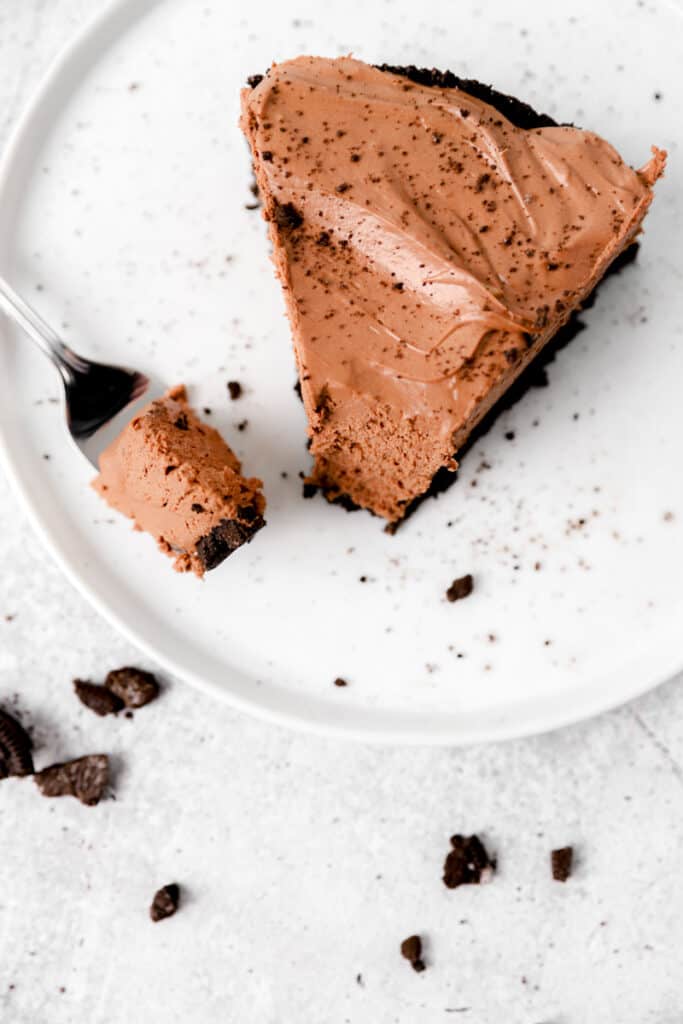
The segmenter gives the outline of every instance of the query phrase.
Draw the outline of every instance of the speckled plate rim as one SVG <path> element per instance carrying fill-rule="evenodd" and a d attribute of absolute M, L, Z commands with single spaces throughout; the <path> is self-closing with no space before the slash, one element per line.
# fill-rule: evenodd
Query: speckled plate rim
<path fill-rule="evenodd" d="M 23 466 L 21 443 L 15 443 L 8 422 L 0 417 L 0 461 L 37 535 L 70 582 L 118 632 L 171 675 L 178 677 L 235 708 L 276 724 L 318 734 L 364 742 L 453 746 L 511 739 L 551 731 L 595 716 L 626 703 L 678 674 L 683 668 L 683 652 L 677 642 L 644 651 L 630 666 L 569 694 L 520 702 L 501 714 L 489 711 L 442 717 L 435 714 L 386 713 L 379 710 L 346 710 L 315 700 L 255 687 L 249 697 L 230 689 L 230 681 L 211 680 L 167 654 L 161 646 L 136 629 L 134 618 L 114 601 L 103 581 L 73 563 L 67 545 L 54 528 L 49 515 L 36 499 Z M 16 124 L 0 160 L 0 263 L 6 263 L 12 226 L 12 195 L 21 193 L 22 168 L 31 166 L 41 125 L 49 124 L 51 111 L 57 109 L 81 79 L 83 73 L 124 29 L 163 0 L 114 0 L 86 24 L 48 68 L 25 111 Z M 667 5 L 680 14 L 678 2 Z"/>

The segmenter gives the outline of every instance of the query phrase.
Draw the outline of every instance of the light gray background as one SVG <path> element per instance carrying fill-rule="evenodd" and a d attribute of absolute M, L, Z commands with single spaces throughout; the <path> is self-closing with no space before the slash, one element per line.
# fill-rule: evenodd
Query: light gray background
<path fill-rule="evenodd" d="M 101 621 L 46 559 L 6 484 L 0 479 L 0 705 L 18 708 L 35 733 L 37 764 L 100 749 L 114 756 L 116 798 L 90 810 L 70 800 L 44 801 L 28 779 L 0 783 L 0 1024 L 121 1024 L 138 1021 L 213 1024 L 430 1024 L 453 1019 L 478 1024 L 674 1024 L 683 1023 L 683 690 L 674 682 L 617 713 L 558 734 L 494 747 L 451 751 L 373 749 L 295 735 L 249 720 L 169 680 L 161 702 L 136 714 L 135 720 L 100 720 L 77 704 L 69 686 L 74 675 L 99 678 L 108 668 L 140 658 Z M 99 3 L 94 0 L 0 0 L 0 143 L 49 60 Z M 477 830 L 500 857 L 500 870 L 492 886 L 447 892 L 439 879 L 451 832 Z M 156 887 L 175 879 L 185 888 L 183 911 L 171 920 L 152 926 L 146 908 Z M 565 843 L 576 844 L 579 860 L 575 877 L 564 888 L 549 879 L 548 851 Z M 418 976 L 399 958 L 399 940 L 416 930 L 425 935 L 428 971 Z"/>

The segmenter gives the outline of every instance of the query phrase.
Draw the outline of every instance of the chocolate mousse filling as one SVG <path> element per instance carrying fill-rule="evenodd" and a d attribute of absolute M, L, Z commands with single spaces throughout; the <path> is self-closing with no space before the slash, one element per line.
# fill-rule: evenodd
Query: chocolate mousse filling
<path fill-rule="evenodd" d="M 100 474 L 92 485 L 110 505 L 134 520 L 136 526 L 155 537 L 161 550 L 172 557 L 176 571 L 192 571 L 199 576 L 215 568 L 264 526 L 265 501 L 260 480 L 242 477 L 240 462 L 217 430 L 202 422 L 188 403 L 183 386 L 171 390 L 162 398 L 151 403 L 136 417 L 100 457 Z"/>
<path fill-rule="evenodd" d="M 332 499 L 364 507 L 396 524 L 448 472 L 450 480 L 464 451 L 502 402 L 511 401 L 516 381 L 528 387 L 530 367 L 550 342 L 555 350 L 581 327 L 571 317 L 586 304 L 599 281 L 633 243 L 652 198 L 652 186 L 664 169 L 665 154 L 658 150 L 639 172 L 628 167 L 610 145 L 594 133 L 555 122 L 512 97 L 448 73 L 415 68 L 371 67 L 355 60 L 302 57 L 273 67 L 254 87 L 243 91 L 241 124 L 248 138 L 290 320 L 315 466 L 309 481 Z"/>

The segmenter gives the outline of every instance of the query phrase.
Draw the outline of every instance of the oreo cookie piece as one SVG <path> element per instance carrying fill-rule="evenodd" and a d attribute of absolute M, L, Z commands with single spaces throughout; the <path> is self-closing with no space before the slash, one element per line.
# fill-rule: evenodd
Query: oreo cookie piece
<path fill-rule="evenodd" d="M 104 716 L 116 713 L 124 708 L 124 702 L 120 697 L 105 686 L 79 679 L 75 679 L 73 685 L 76 694 L 81 703 L 100 716 Z"/>
<path fill-rule="evenodd" d="M 33 774 L 34 769 L 32 757 L 32 742 L 30 736 L 17 720 L 7 712 L 0 710 L 0 780 L 12 776 L 25 776 Z"/>
<path fill-rule="evenodd" d="M 425 970 L 426 966 L 422 958 L 422 941 L 420 935 L 413 935 L 403 940 L 400 948 L 402 956 L 409 961 L 416 972 L 421 972 Z"/>
<path fill-rule="evenodd" d="M 551 866 L 552 876 L 554 880 L 562 883 L 566 882 L 571 875 L 573 863 L 573 847 L 569 846 L 564 848 L 556 849 L 551 852 Z"/>
<path fill-rule="evenodd" d="M 443 881 L 447 888 L 454 889 L 464 884 L 483 884 L 490 881 L 497 863 L 490 857 L 478 836 L 474 835 L 468 837 L 456 834 L 450 840 L 452 849 L 448 854 L 444 864 Z"/>
<path fill-rule="evenodd" d="M 89 807 L 98 804 L 105 792 L 109 781 L 109 760 L 107 755 L 97 754 L 82 757 L 71 761 L 55 764 L 35 774 L 34 779 L 42 794 L 47 797 L 73 796 Z"/>
<path fill-rule="evenodd" d="M 149 703 L 158 697 L 160 690 L 156 677 L 152 673 L 135 667 L 127 666 L 109 672 L 105 679 L 104 687 L 119 699 L 126 708 L 139 708 Z"/>
<path fill-rule="evenodd" d="M 149 911 L 152 921 L 157 922 L 175 914 L 179 906 L 180 894 L 179 886 L 175 883 L 171 883 L 160 888 L 155 894 L 151 905 Z"/>
<path fill-rule="evenodd" d="M 465 598 L 471 594 L 474 588 L 473 576 L 470 573 L 465 576 L 455 579 L 451 585 L 446 589 L 446 597 L 448 601 L 452 603 Z"/>

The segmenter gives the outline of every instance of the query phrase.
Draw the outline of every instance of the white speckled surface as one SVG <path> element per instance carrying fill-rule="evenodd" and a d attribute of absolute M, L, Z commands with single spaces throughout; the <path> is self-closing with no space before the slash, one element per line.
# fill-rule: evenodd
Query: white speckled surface
<path fill-rule="evenodd" d="M 290 734 L 250 721 L 170 680 L 162 701 L 128 720 L 99 720 L 77 705 L 69 690 L 71 677 L 97 674 L 137 656 L 92 612 L 44 557 L 4 482 L 0 486 L 0 704 L 14 701 L 35 730 L 38 764 L 100 748 L 115 755 L 117 799 L 94 809 L 39 798 L 29 780 L 0 783 L 0 1022 L 6 1024 L 122 1024 L 129 1022 L 221 1024 L 430 1024 L 451 1020 L 490 1024 L 678 1024 L 683 1020 L 681 859 L 683 760 L 683 695 L 675 682 L 617 713 L 555 735 L 493 747 L 457 751 L 372 749 Z M 97 4 L 89 0 L 0 0 L 0 130 L 4 136 L 47 60 Z M 447 892 L 439 879 L 450 833 L 478 829 L 500 857 L 500 873 L 489 888 Z M 175 879 L 186 888 L 185 906 L 175 919 L 152 926 L 146 907 L 156 886 Z M 564 888 L 549 881 L 548 849 L 569 842 L 578 847 L 576 876 Z M 398 956 L 399 941 L 415 930 L 425 935 L 429 970 L 418 976 Z"/>

